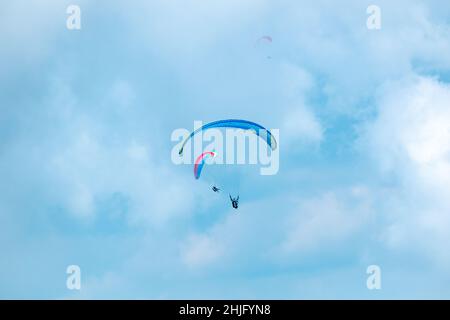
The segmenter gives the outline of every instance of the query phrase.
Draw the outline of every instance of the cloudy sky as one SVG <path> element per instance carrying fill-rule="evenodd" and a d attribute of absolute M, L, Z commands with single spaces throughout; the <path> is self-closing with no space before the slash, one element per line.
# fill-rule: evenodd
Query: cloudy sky
<path fill-rule="evenodd" d="M 450 298 L 450 24 L 450 5 L 442 1 L 333 1 L 203 0 L 101 1 L 2 1 L 0 12 L 0 298 L 86 298 L 284 298 L 288 299 L 331 298 Z M 238 212 L 232 209 L 228 200 L 210 193 L 208 181 L 194 181 L 191 166 L 173 164 L 171 133 L 178 128 L 192 129 L 195 120 L 209 121 L 228 118 L 249 119 L 279 131 L 280 170 L 277 175 L 261 177 L 245 168 L 222 176 L 225 183 L 239 185 L 241 200 Z M 381 267 L 382 290 L 367 290 L 367 268 L 371 264 Z M 72 3 L 81 7 L 81 30 L 66 29 L 67 9 Z M 366 8 L 373 3 L 381 8 L 381 30 L 368 30 Z M 68 265 L 81 267 L 81 291 L 66 288 Z M 269 34 L 274 42 L 269 46 L 255 46 L 256 39 Z"/>

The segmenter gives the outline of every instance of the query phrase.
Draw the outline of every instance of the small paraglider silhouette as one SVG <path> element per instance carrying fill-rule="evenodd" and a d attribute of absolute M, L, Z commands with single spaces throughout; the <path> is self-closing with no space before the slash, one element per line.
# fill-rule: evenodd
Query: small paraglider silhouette
<path fill-rule="evenodd" d="M 220 188 L 218 188 L 214 185 L 212 188 L 213 191 L 216 192 L 220 192 Z"/>
<path fill-rule="evenodd" d="M 237 198 L 232 198 L 230 194 L 229 196 L 232 203 L 232 207 L 235 209 L 238 209 L 238 205 L 239 197 L 238 195 Z"/>

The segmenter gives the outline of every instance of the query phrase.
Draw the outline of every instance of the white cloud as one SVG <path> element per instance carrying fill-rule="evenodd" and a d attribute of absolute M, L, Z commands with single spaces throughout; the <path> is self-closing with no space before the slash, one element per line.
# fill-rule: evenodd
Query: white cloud
<path fill-rule="evenodd" d="M 183 263 L 190 268 L 200 268 L 207 265 L 215 262 L 221 257 L 223 249 L 221 248 L 220 243 L 218 243 L 212 238 L 206 235 L 192 235 L 182 247 L 181 256 Z"/>
<path fill-rule="evenodd" d="M 156 164 L 149 155 L 148 146 L 134 141 L 122 145 L 110 146 L 101 143 L 92 133 L 84 132 L 72 142 L 52 156 L 50 164 L 53 174 L 59 181 L 64 191 L 61 195 L 63 201 L 67 201 L 69 211 L 78 216 L 84 217 L 95 214 L 95 198 L 118 192 L 123 194 L 131 200 L 129 218 L 132 223 L 146 222 L 159 224 L 166 222 L 176 215 L 189 212 L 193 202 L 193 196 L 190 192 L 186 192 L 189 188 L 182 178 L 178 177 L 163 166 Z"/>
<path fill-rule="evenodd" d="M 338 191 L 332 191 L 313 197 L 298 198 L 282 197 L 270 197 L 256 202 L 242 203 L 237 213 L 233 210 L 226 213 L 225 217 L 205 231 L 190 236 L 184 241 L 180 253 L 181 261 L 192 270 L 212 270 L 225 273 L 242 272 L 249 266 L 260 265 L 271 267 L 312 263 L 309 258 L 320 253 L 331 252 L 336 256 L 343 255 L 348 252 L 348 243 L 359 236 L 371 223 L 374 215 L 371 191 L 366 186 L 356 185 L 351 188 Z"/>
<path fill-rule="evenodd" d="M 285 108 L 281 121 L 281 130 L 280 135 L 283 143 L 288 146 L 291 144 L 300 142 L 317 144 L 321 142 L 323 138 L 323 129 L 319 121 L 311 108 L 305 102 L 306 98 L 315 88 L 315 83 L 313 77 L 306 70 L 292 64 L 284 63 L 280 66 L 281 74 L 281 89 L 287 104 L 291 104 L 291 107 Z"/>
<path fill-rule="evenodd" d="M 357 234 L 365 226 L 369 223 L 372 215 L 372 209 L 369 191 L 365 187 L 357 186 L 342 193 L 330 192 L 315 198 L 304 200 L 294 210 L 288 220 L 287 227 L 287 235 L 281 246 L 281 251 L 285 254 L 299 253 L 306 254 L 314 252 L 316 250 L 328 250 L 332 247 L 336 247 Z"/>
<path fill-rule="evenodd" d="M 123 125 L 124 120 L 134 120 L 134 113 L 118 112 L 122 117 L 122 122 L 102 121 L 102 116 L 109 117 L 117 111 L 115 107 L 121 107 L 128 104 L 133 87 L 121 80 L 119 87 L 125 89 L 124 100 L 116 101 L 116 105 L 111 103 L 111 97 L 117 93 L 117 82 L 113 82 L 104 97 L 89 102 L 83 101 L 63 79 L 56 78 L 57 85 L 51 86 L 42 101 L 37 102 L 30 114 L 17 113 L 17 121 L 23 122 L 23 130 L 18 128 L 18 133 L 5 148 L 2 170 L 5 181 L 10 181 L 9 197 L 5 197 L 9 206 L 14 206 L 14 211 L 27 211 L 26 206 L 32 204 L 15 199 L 34 199 L 44 214 L 50 208 L 58 208 L 86 222 L 93 221 L 102 206 L 100 202 L 115 194 L 119 194 L 127 200 L 128 222 L 137 225 L 162 225 L 176 216 L 189 217 L 194 202 L 195 192 L 187 192 L 190 188 L 189 182 L 170 162 L 161 158 L 167 155 L 157 148 L 157 141 L 147 138 L 159 135 L 158 129 L 145 122 L 152 128 L 147 135 L 127 132 L 128 127 Z M 107 105 L 108 109 L 99 116 L 97 106 Z"/>
<path fill-rule="evenodd" d="M 280 67 L 282 75 L 282 90 L 284 90 L 284 96 L 291 98 L 295 98 L 299 96 L 303 96 L 308 93 L 308 91 L 314 89 L 315 85 L 314 79 L 312 75 L 301 67 L 291 64 L 286 63 L 282 63 Z"/>
<path fill-rule="evenodd" d="M 66 27 L 66 19 L 68 16 L 66 12 L 66 7 L 74 3 L 70 0 L 59 1 L 49 0 L 19 0 L 15 1 L 3 1 L 0 13 L 0 43 L 8 45 L 2 45 L 0 52 L 0 79 L 10 72 L 25 71 L 29 71 L 40 65 L 44 59 L 48 58 L 60 44 L 61 36 L 65 35 L 70 36 L 70 31 Z M 77 4 L 81 6 L 82 12 L 92 8 L 86 0 L 78 0 Z"/>
<path fill-rule="evenodd" d="M 280 133 L 281 138 L 286 145 L 300 141 L 306 143 L 320 143 L 323 138 L 323 130 L 320 123 L 309 109 L 302 104 L 294 108 L 287 114 L 286 113 Z"/>
<path fill-rule="evenodd" d="M 450 86 L 431 79 L 418 77 L 411 80 L 407 80 L 386 89 L 381 99 L 377 117 L 367 128 L 366 138 L 373 156 L 378 162 L 383 170 L 404 172 L 404 178 L 409 177 L 415 180 L 416 184 L 432 187 L 433 193 L 440 190 L 450 182 L 449 160 L 450 152 Z"/>
<path fill-rule="evenodd" d="M 419 1 L 401 0 L 395 2 L 389 1 L 380 1 L 376 4 L 382 8 L 382 30 L 375 32 L 368 30 L 365 23 L 367 4 L 356 1 L 341 1 L 341 5 L 334 5 L 326 1 L 304 3 L 300 6 L 295 2 L 287 2 L 282 21 L 278 21 L 278 26 L 282 31 L 283 41 L 289 44 L 289 58 L 299 64 L 307 66 L 309 71 L 320 80 L 318 86 L 325 97 L 323 109 L 335 113 L 343 113 L 356 119 L 371 106 L 366 102 L 372 98 L 373 89 L 379 86 L 387 79 L 395 79 L 417 68 L 422 72 L 435 72 L 450 67 L 449 55 L 441 54 L 449 51 L 450 45 L 449 37 L 450 31 L 445 16 L 445 10 L 441 10 L 442 4 L 437 1 L 424 3 Z"/>
<path fill-rule="evenodd" d="M 398 201 L 386 201 L 384 208 L 389 214 L 389 226 L 383 234 L 383 238 L 391 248 L 417 251 L 441 266 L 450 264 L 450 255 L 444 244 L 450 241 L 450 198 L 447 193 L 450 187 L 450 86 L 433 79 L 417 77 L 389 85 L 382 91 L 376 119 L 366 127 L 366 133 L 361 141 L 367 148 L 383 176 L 394 176 L 398 183 L 397 188 L 389 197 L 398 197 Z"/>

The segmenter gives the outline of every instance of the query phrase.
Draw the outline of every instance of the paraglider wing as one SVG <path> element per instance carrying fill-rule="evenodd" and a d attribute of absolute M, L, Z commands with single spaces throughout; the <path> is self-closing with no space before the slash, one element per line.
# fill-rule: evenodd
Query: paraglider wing
<path fill-rule="evenodd" d="M 215 153 L 213 152 L 208 152 L 205 152 L 198 156 L 195 162 L 194 167 L 194 175 L 195 179 L 199 179 L 200 176 L 205 162 L 204 159 L 209 156 L 215 157 Z"/>
<path fill-rule="evenodd" d="M 204 125 L 191 133 L 184 141 L 179 151 L 179 155 L 182 156 L 184 147 L 189 140 L 196 134 L 202 131 L 214 128 L 236 128 L 245 130 L 249 130 L 265 140 L 269 147 L 274 151 L 277 147 L 277 143 L 271 132 L 262 126 L 256 123 L 250 121 L 244 120 L 231 119 L 227 120 L 220 120 L 209 123 Z"/>
<path fill-rule="evenodd" d="M 272 37 L 270 36 L 265 35 L 267 36 L 263 36 L 258 39 L 258 42 L 262 41 L 265 40 L 263 41 L 267 41 L 271 43 L 272 43 Z"/>

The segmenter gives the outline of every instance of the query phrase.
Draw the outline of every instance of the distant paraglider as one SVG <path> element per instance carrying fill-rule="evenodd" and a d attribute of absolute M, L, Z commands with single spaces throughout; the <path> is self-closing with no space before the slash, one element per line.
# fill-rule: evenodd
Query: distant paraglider
<path fill-rule="evenodd" d="M 270 36 L 264 35 L 266 36 L 263 36 L 258 39 L 257 38 L 257 43 L 263 42 L 267 42 L 272 43 L 272 41 L 273 41 L 271 36 Z"/>
<path fill-rule="evenodd" d="M 264 51 L 266 51 L 267 58 L 270 59 L 272 58 L 270 54 L 269 53 L 270 50 L 268 46 L 272 44 L 273 40 L 271 36 L 267 35 L 263 35 L 265 36 L 262 36 L 256 40 L 255 47 L 261 48 L 261 51 L 264 47 Z"/>

